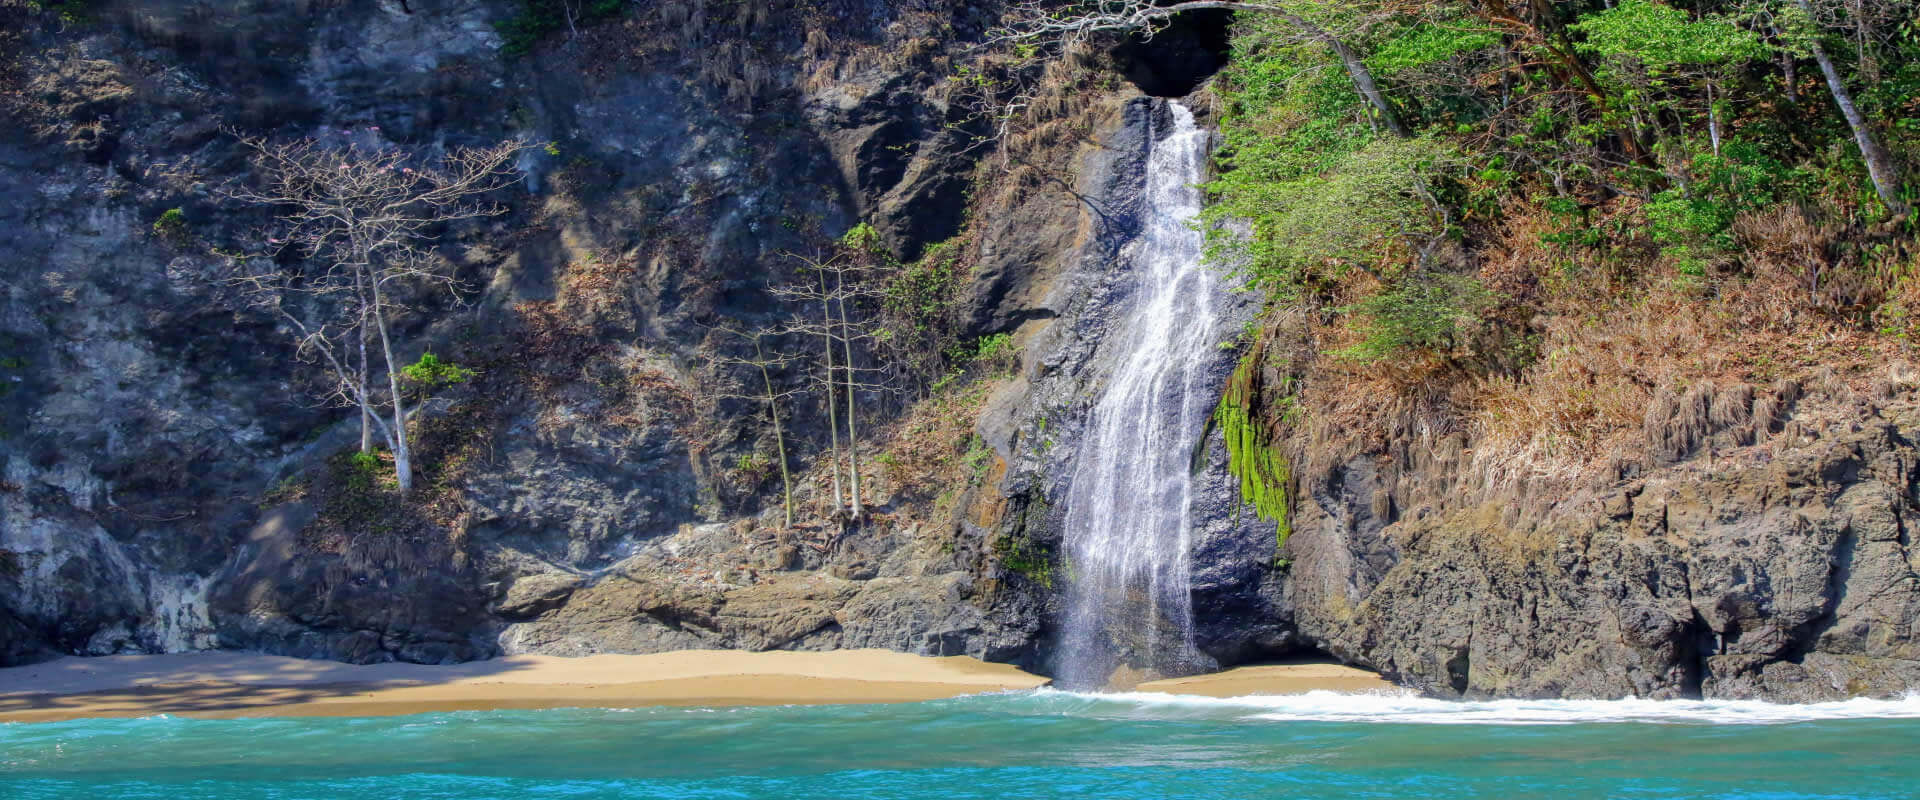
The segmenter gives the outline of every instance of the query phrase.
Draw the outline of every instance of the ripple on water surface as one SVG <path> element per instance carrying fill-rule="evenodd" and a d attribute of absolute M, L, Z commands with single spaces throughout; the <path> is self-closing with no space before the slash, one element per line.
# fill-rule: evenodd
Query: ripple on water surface
<path fill-rule="evenodd" d="M 1905 798 L 1920 795 L 1920 699 L 1790 706 L 1743 702 L 1555 701 L 1446 702 L 1399 695 L 1337 695 L 1220 699 L 1141 694 L 1092 695 L 1041 690 L 914 704 L 864 706 L 472 712 L 405 717 L 202 720 L 167 718 L 0 725 L 0 797 L 13 798 L 513 798 L 1010 798 L 1078 796 L 1108 798 L 1360 797 L 1378 798 L 1551 797 L 1555 800 L 1594 798 Z"/>

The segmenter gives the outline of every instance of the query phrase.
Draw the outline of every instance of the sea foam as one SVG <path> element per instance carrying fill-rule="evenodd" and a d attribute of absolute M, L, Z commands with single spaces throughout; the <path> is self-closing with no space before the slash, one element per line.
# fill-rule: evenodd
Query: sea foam
<path fill-rule="evenodd" d="M 1241 719 L 1279 721 L 1465 725 L 1553 725 L 1615 723 L 1768 725 L 1844 719 L 1920 719 L 1920 695 L 1911 694 L 1901 699 L 1858 699 L 1808 704 L 1785 704 L 1743 700 L 1523 700 L 1455 701 L 1425 697 L 1409 692 L 1343 693 L 1317 690 L 1306 694 L 1223 698 L 1139 692 L 1089 693 L 1042 689 L 1030 694 L 1038 701 L 1060 706 L 1057 711 L 1082 711 L 1099 716 L 1230 716 Z"/>

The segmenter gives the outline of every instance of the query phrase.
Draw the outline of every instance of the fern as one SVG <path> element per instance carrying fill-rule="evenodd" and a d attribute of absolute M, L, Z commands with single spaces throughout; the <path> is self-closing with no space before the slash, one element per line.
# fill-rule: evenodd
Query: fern
<path fill-rule="evenodd" d="M 1228 382 L 1208 426 L 1208 435 L 1217 425 L 1228 449 L 1228 472 L 1238 480 L 1240 498 L 1244 506 L 1251 506 L 1260 518 L 1276 524 L 1276 553 L 1290 537 L 1288 485 L 1290 481 L 1290 464 L 1261 423 L 1265 402 L 1259 381 L 1259 368 L 1265 348 L 1257 346 L 1242 359 Z M 1194 467 L 1200 467 L 1202 451 L 1196 449 Z M 1292 398 L 1283 398 L 1280 403 L 1290 402 Z M 1201 447 L 1207 438 L 1203 434 Z"/>

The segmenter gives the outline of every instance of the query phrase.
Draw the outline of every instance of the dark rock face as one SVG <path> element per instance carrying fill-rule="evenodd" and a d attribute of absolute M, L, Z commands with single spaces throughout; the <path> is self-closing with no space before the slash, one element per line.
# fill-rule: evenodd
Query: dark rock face
<path fill-rule="evenodd" d="M 1823 396 L 1778 405 L 1755 405 L 1753 390 L 1735 386 L 1718 394 L 1764 410 L 1780 407 L 1785 424 L 1740 413 L 1738 426 L 1708 426 L 1676 452 L 1669 440 L 1650 461 L 1676 464 L 1583 488 L 1541 505 L 1517 490 L 1470 505 L 1472 461 L 1455 438 L 1422 444 L 1424 450 L 1381 470 L 1374 456 L 1355 458 L 1303 483 L 1287 589 L 1302 636 L 1345 659 L 1380 669 L 1397 679 L 1437 694 L 1458 696 L 1713 697 L 1805 701 L 1903 693 L 1920 680 L 1920 646 L 1911 629 L 1920 612 L 1920 561 L 1909 546 L 1909 529 L 1920 520 L 1912 476 L 1920 461 L 1912 443 L 1920 417 L 1905 389 L 1885 403 Z"/>
<path fill-rule="evenodd" d="M 723 15 L 669 2 L 549 43 L 524 59 L 503 57 L 494 25 L 513 9 L 483 2 L 426 6 L 269 0 L 232 14 L 201 4 L 123 0 L 72 32 L 41 19 L 4 75 L 26 90 L 7 112 L 24 135 L 0 140 L 0 238 L 9 258 L 0 318 L 4 482 L 0 482 L 0 664 L 60 653 L 101 654 L 225 647 L 353 661 L 453 662 L 511 652 L 640 652 L 684 647 L 789 648 L 879 647 L 1034 663 L 1040 599 L 998 577 L 982 530 L 898 513 L 882 489 L 873 523 L 780 531 L 767 475 L 743 478 L 729 465 L 771 447 L 759 404 L 701 397 L 718 355 L 740 346 L 712 330 L 764 326 L 788 313 L 767 289 L 794 278 L 793 258 L 867 219 L 904 259 L 959 231 L 969 208 L 981 122 L 955 101 L 947 77 L 991 18 L 992 4 L 861 2 L 782 6 L 756 1 Z M 337 497 L 285 496 L 358 440 L 350 415 L 316 405 L 285 331 L 238 296 L 214 250 L 239 250 L 264 213 L 223 201 L 215 188 L 246 173 L 228 129 L 284 137 L 335 137 L 428 150 L 518 136 L 553 145 L 529 150 L 506 216 L 441 232 L 441 251 L 466 289 L 465 306 L 422 295 L 396 320 L 406 359 L 427 348 L 480 370 L 480 377 L 420 411 L 426 480 L 446 482 L 457 502 L 429 509 L 340 509 Z M 960 306 L 967 336 L 1010 331 L 1048 317 L 1045 285 L 1086 237 L 1083 209 L 1063 194 L 1029 193 L 982 237 L 978 276 Z M 805 403 L 792 409 L 786 432 L 800 468 L 826 440 L 821 412 Z M 151 223 L 169 208 L 183 209 L 188 231 L 176 241 L 156 235 Z M 800 475 L 799 503 L 813 505 L 824 492 Z M 1066 172 L 1095 148 L 1065 145 Z"/>
<path fill-rule="evenodd" d="M 942 530 L 883 522 L 851 532 L 816 530 L 774 542 L 759 533 L 768 487 L 732 476 L 726 466 L 767 439 L 757 403 L 702 401 L 699 381 L 726 346 L 711 329 L 764 325 L 783 312 L 766 288 L 790 280 L 799 253 L 867 218 L 905 258 L 959 230 L 979 149 L 970 118 L 942 82 L 991 11 L 986 5 L 864 2 L 707 17 L 670 2 L 511 59 L 493 26 L 514 9 L 483 3 L 425 4 L 260 2 L 240 14 L 201 4 L 128 0 L 100 5 L 95 20 L 67 31 L 49 18 L 21 18 L 23 48 L 0 75 L 19 82 L 0 147 L 0 244 L 8 255 L 0 315 L 0 463 L 0 664 L 56 653 L 99 654 L 224 647 L 357 661 L 459 661 L 510 651 L 597 652 L 696 646 L 747 648 L 869 646 L 1020 659 L 1032 639 L 1023 598 L 982 589 L 978 545 L 955 547 Z M 358 439 L 348 415 L 315 404 L 284 330 L 242 302 L 214 251 L 240 249 L 263 213 L 222 200 L 215 188 L 245 175 L 240 151 L 223 129 L 285 137 L 342 137 L 427 150 L 517 136 L 554 145 L 528 150 L 507 216 L 442 232 L 441 244 L 470 304 L 423 296 L 396 323 L 408 358 L 427 348 L 481 369 L 483 378 L 426 408 L 422 441 L 461 499 L 434 519 L 398 518 L 325 534 L 326 507 L 267 499 Z M 824 425 L 810 406 L 788 420 L 801 464 Z M 188 232 L 176 241 L 156 235 L 151 223 L 169 208 L 182 209 Z M 808 38 L 830 28 L 830 47 Z"/>

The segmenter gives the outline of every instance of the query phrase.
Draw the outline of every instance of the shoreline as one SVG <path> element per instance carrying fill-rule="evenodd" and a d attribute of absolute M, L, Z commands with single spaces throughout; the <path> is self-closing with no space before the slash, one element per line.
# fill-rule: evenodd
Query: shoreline
<path fill-rule="evenodd" d="M 59 659 L 44 663 L 0 670 L 0 722 L 46 722 L 95 717 L 138 717 L 164 714 L 201 718 L 281 716 L 376 716 L 493 709 L 610 708 L 914 702 L 990 692 L 1039 688 L 1050 680 L 1012 667 L 963 657 L 924 657 L 879 650 L 820 652 L 679 651 L 652 655 L 518 656 L 443 666 L 395 663 L 359 665 L 230 652 Z"/>
<path fill-rule="evenodd" d="M 934 658 L 872 649 L 812 653 L 798 652 L 680 651 L 648 655 L 600 655 L 575 658 L 525 655 L 443 666 L 396 663 L 357 665 L 225 651 L 145 656 L 68 657 L 29 666 L 0 669 L 0 723 L 168 715 L 198 718 L 387 716 L 438 712 L 541 709 L 801 705 L 917 702 L 984 693 L 1038 689 L 1052 681 L 1008 665 L 988 663 L 962 656 Z M 1374 673 L 1333 664 L 1301 663 L 1234 668 L 1220 673 L 1143 683 L 1135 691 L 1226 697 L 1259 694 L 1293 694 L 1317 690 L 1352 692 L 1394 688 Z"/>

